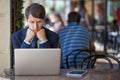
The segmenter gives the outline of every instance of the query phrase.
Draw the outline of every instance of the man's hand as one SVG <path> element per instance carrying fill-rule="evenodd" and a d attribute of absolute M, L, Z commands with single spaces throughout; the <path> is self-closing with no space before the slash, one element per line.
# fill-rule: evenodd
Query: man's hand
<path fill-rule="evenodd" d="M 32 39 L 35 35 L 35 33 L 29 28 L 27 31 L 25 39 L 25 41 L 29 41 L 28 42 L 32 40 Z"/>
<path fill-rule="evenodd" d="M 39 30 L 36 34 L 40 41 L 44 41 L 47 40 L 45 32 L 45 30 L 43 28 Z"/>

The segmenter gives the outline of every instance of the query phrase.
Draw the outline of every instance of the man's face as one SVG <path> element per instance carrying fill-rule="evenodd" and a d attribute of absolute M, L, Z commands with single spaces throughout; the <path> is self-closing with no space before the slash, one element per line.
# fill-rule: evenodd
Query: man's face
<path fill-rule="evenodd" d="M 44 22 L 44 19 L 38 18 L 33 17 L 31 14 L 30 14 L 28 18 L 28 23 L 29 29 L 36 33 L 41 29 Z"/>

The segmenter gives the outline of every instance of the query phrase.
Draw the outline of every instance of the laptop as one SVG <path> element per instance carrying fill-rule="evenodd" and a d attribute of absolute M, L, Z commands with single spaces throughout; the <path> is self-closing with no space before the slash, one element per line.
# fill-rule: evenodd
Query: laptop
<path fill-rule="evenodd" d="M 60 64 L 61 54 L 61 50 L 58 48 L 54 48 L 56 49 L 15 49 L 15 58 L 14 56 L 15 63 L 14 67 L 15 71 L 15 75 L 59 75 L 60 71 Z"/>

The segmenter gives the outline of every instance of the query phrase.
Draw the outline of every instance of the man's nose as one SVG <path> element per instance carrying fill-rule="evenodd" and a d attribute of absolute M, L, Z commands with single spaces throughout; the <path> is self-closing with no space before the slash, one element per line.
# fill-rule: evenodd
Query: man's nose
<path fill-rule="evenodd" d="M 34 25 L 35 30 L 36 29 L 37 29 L 38 26 L 36 22 Z"/>

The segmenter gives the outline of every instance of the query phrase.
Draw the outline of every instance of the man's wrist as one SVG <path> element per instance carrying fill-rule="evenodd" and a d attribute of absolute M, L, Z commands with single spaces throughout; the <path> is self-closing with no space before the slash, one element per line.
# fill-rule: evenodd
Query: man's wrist
<path fill-rule="evenodd" d="M 47 42 L 49 40 L 45 39 L 47 40 L 41 41 L 40 40 L 39 44 L 43 44 Z"/>
<path fill-rule="evenodd" d="M 25 43 L 29 45 L 31 44 L 32 40 L 30 41 L 28 41 L 24 40 Z"/>

